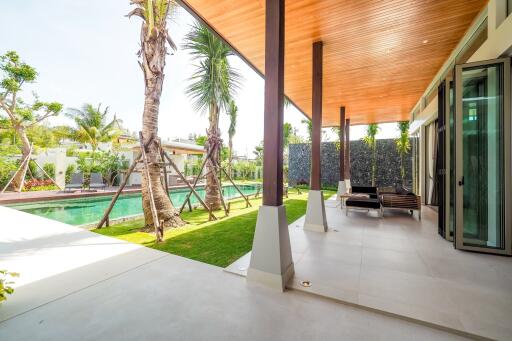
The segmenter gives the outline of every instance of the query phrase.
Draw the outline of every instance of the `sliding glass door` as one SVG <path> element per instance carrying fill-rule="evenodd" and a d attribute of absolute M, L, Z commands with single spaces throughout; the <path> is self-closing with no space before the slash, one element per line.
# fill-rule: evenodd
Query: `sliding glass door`
<path fill-rule="evenodd" d="M 510 133 L 510 59 L 500 59 L 492 61 L 473 63 L 456 66 L 456 80 L 455 155 L 456 159 L 455 190 L 455 243 L 457 248 L 492 253 L 511 254 L 510 202 Z"/>

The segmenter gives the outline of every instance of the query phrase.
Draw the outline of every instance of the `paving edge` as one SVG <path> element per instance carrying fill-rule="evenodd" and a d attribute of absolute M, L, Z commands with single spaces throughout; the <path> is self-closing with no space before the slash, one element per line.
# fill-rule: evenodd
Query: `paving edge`
<path fill-rule="evenodd" d="M 421 325 L 453 334 L 481 341 L 497 341 L 497 340 L 476 334 L 435 323 L 418 319 L 404 315 L 391 312 L 355 303 L 317 293 L 287 285 L 285 289 L 325 299 L 338 303 L 367 311 L 372 312 L 391 317 Z"/>

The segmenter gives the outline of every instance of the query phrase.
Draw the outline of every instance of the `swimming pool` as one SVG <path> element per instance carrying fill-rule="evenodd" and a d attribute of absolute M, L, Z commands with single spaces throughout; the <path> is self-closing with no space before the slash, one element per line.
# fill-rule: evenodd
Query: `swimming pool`
<path fill-rule="evenodd" d="M 6 205 L 6 206 L 29 213 L 55 220 L 72 225 L 87 225 L 99 222 L 111 201 L 112 196 L 108 195 L 102 196 L 47 201 Z M 121 195 L 118 199 L 110 215 L 110 220 L 143 214 L 141 193 L 136 194 L 131 194 Z M 170 191 L 170 197 L 175 206 L 179 208 L 183 203 L 189 191 L 188 189 L 177 189 Z M 223 186 L 224 198 L 229 199 L 240 197 L 240 195 L 234 186 Z M 255 194 L 260 186 L 256 184 L 254 185 L 240 185 L 239 187 L 242 192 L 247 195 Z M 204 199 L 205 193 L 204 188 L 197 188 L 196 190 L 200 196 Z M 197 198 L 192 194 L 191 199 L 192 206 L 198 204 Z"/>

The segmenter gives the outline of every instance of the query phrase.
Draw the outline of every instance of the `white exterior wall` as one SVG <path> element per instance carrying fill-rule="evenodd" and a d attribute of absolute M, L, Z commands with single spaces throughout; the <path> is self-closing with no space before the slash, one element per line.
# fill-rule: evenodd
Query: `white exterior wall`
<path fill-rule="evenodd" d="M 498 58 L 501 56 L 506 55 L 510 56 L 512 53 L 512 15 L 505 17 L 506 14 L 504 5 L 505 1 L 503 0 L 490 0 L 488 6 L 488 38 L 482 45 L 470 58 L 467 62 L 474 62 Z"/>
<path fill-rule="evenodd" d="M 50 148 L 45 151 L 35 155 L 35 159 L 38 164 L 42 167 L 46 164 L 55 164 L 55 180 L 59 186 L 64 187 L 65 185 L 65 173 L 68 166 L 72 164 L 76 165 L 77 157 L 70 157 L 66 156 L 66 148 Z"/>

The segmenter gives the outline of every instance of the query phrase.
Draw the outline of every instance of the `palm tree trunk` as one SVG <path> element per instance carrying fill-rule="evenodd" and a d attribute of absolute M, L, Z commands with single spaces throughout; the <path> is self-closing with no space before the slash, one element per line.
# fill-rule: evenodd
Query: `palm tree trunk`
<path fill-rule="evenodd" d="M 142 47 L 143 61 L 141 66 L 144 72 L 145 84 L 145 97 L 143 117 L 143 127 L 142 129 L 145 146 L 151 137 L 158 138 L 158 120 L 159 108 L 164 76 L 164 71 L 166 51 L 166 39 L 164 35 L 148 35 L 144 33 L 141 35 L 142 39 Z M 175 227 L 185 225 L 178 212 L 172 204 L 168 195 L 161 185 L 161 169 L 159 165 L 160 157 L 156 144 L 153 143 L 148 146 L 146 152 L 148 163 L 149 179 L 146 178 L 145 172 L 142 173 L 142 203 L 146 226 L 146 230 L 154 230 L 154 224 L 151 209 L 149 190 L 149 182 L 151 184 L 154 200 L 157 212 L 158 220 L 164 222 L 164 227 Z"/>
<path fill-rule="evenodd" d="M 30 152 L 30 142 L 26 134 L 25 129 L 20 125 L 15 126 L 15 130 L 19 137 L 22 143 L 22 153 L 21 162 L 23 162 L 28 156 Z M 22 165 L 20 164 L 21 167 L 18 170 L 12 182 L 11 186 L 15 191 L 19 192 L 23 189 L 24 181 L 24 177 L 27 171 L 29 164 L 29 160 Z"/>
<path fill-rule="evenodd" d="M 231 176 L 229 177 L 233 177 L 232 172 L 232 165 L 233 149 L 232 138 L 230 135 L 229 139 L 229 143 L 228 145 L 229 151 L 228 168 L 228 174 Z"/>
<path fill-rule="evenodd" d="M 210 154 L 212 163 L 207 164 L 207 171 L 205 193 L 205 203 L 213 210 L 217 210 L 221 208 L 220 189 L 215 178 L 217 171 L 214 166 L 212 170 L 212 165 L 219 165 L 219 149 Z M 218 127 L 219 112 L 216 103 L 210 103 L 209 125 L 210 124 L 208 131 L 208 149 L 215 148 L 220 148 L 219 142 L 220 136 L 220 131 Z"/>

